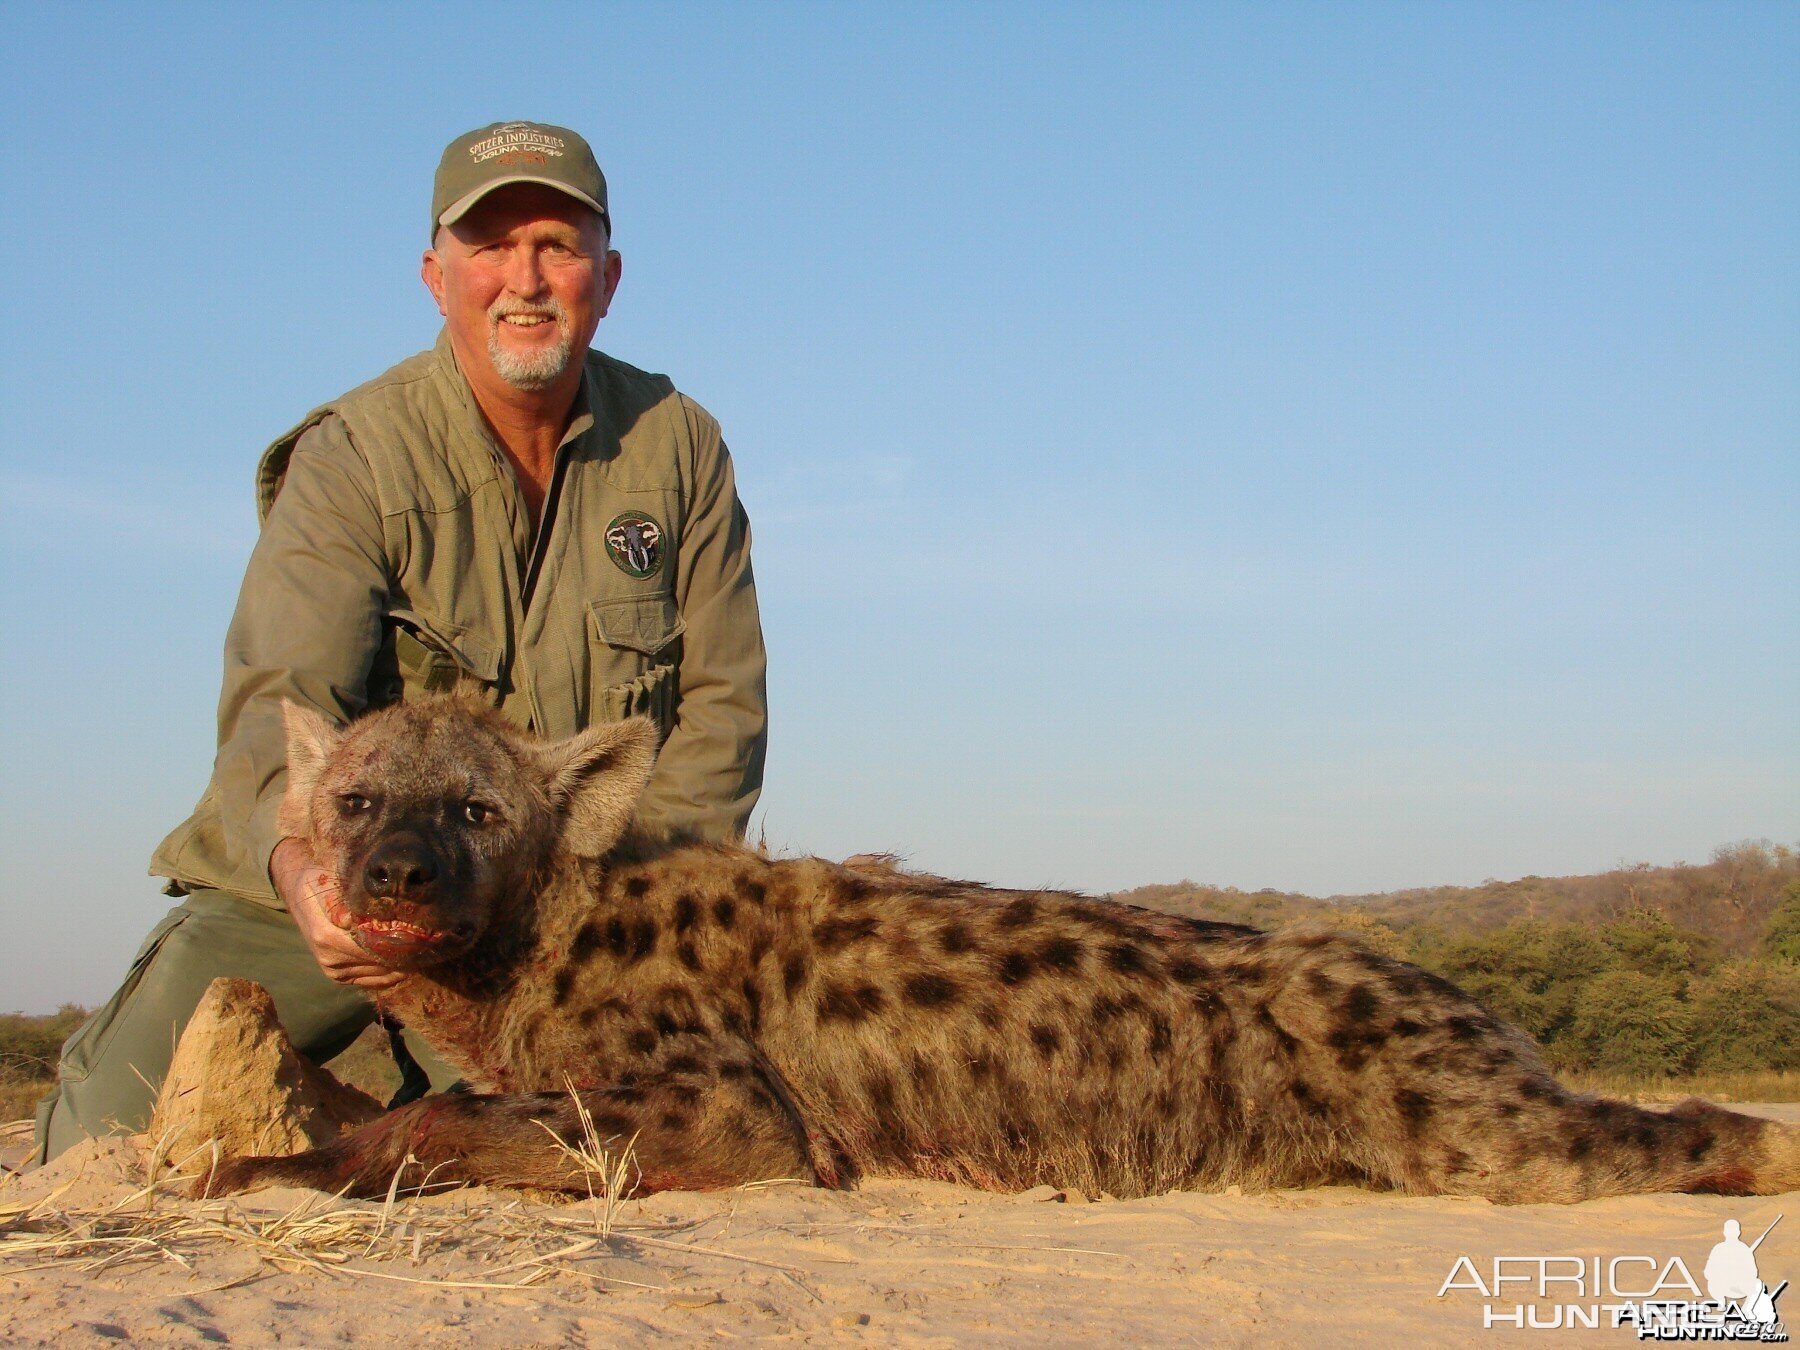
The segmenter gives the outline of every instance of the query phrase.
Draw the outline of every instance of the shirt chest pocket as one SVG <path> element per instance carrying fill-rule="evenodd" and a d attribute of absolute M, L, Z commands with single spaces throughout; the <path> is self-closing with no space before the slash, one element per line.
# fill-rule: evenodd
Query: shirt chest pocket
<path fill-rule="evenodd" d="M 589 702 L 591 722 L 616 721 L 634 715 L 647 715 L 657 722 L 665 738 L 674 725 L 680 702 L 679 671 L 684 621 L 672 596 L 658 594 L 590 601 L 587 606 L 590 663 Z"/>
<path fill-rule="evenodd" d="M 500 680 L 500 654 L 484 641 L 454 626 L 440 623 L 414 611 L 397 609 L 387 616 L 383 625 L 383 640 L 370 671 L 368 683 L 369 705 L 375 707 L 401 701 L 412 702 L 428 695 L 447 692 L 462 682 L 477 681 L 491 692 Z"/>

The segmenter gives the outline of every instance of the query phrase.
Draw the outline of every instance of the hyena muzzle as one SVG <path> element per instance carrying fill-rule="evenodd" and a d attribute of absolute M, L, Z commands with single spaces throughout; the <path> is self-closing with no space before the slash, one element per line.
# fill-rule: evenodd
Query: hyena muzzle
<path fill-rule="evenodd" d="M 1569 1092 L 1551 1077 L 1532 1042 L 1437 977 L 1324 932 L 1276 932 L 1177 918 L 1064 893 L 1004 891 L 881 867 L 770 859 L 740 847 L 634 841 L 626 830 L 655 753 L 654 729 L 642 719 L 595 728 L 567 742 L 543 744 L 455 696 L 377 711 L 340 731 L 311 713 L 289 708 L 290 782 L 282 819 L 343 880 L 343 921 L 373 956 L 412 975 L 383 1002 L 462 1067 L 472 1087 L 405 1106 L 331 1146 L 291 1157 L 234 1159 L 209 1178 L 212 1194 L 279 1182 L 380 1195 L 403 1169 L 402 1184 L 476 1182 L 587 1191 L 590 1179 L 565 1148 L 590 1129 L 614 1150 L 630 1146 L 634 1189 L 707 1188 L 792 1176 L 835 1187 L 867 1174 L 932 1176 L 1000 1190 L 1050 1183 L 1127 1197 L 1184 1188 L 1295 1186 L 1334 1182 L 1525 1203 L 1663 1190 L 1769 1193 L 1800 1187 L 1800 1131 L 1695 1102 L 1665 1113 Z"/>

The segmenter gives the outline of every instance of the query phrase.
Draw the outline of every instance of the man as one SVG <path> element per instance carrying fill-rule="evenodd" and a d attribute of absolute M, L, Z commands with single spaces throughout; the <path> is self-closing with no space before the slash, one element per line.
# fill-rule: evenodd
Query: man
<path fill-rule="evenodd" d="M 587 348 L 620 283 L 604 179 L 585 140 L 563 127 L 506 122 L 452 141 L 438 168 L 422 277 L 446 322 L 437 345 L 311 414 L 264 453 L 257 482 L 263 523 L 227 637 L 215 773 L 194 815 L 159 847 L 150 867 L 183 902 L 152 931 L 119 992 L 65 1045 L 58 1089 L 38 1110 L 39 1157 L 53 1156 L 84 1135 L 143 1128 L 180 1032 L 212 978 L 237 975 L 265 985 L 300 1051 L 319 1061 L 338 1053 L 375 1017 L 372 999 L 405 976 L 376 964 L 333 917 L 337 886 L 296 839 L 278 839 L 274 818 L 285 781 L 282 700 L 310 705 L 335 719 L 473 679 L 511 719 L 553 738 L 638 712 L 658 719 L 666 740 L 639 815 L 650 826 L 718 839 L 741 835 L 760 789 L 765 742 L 764 657 L 749 557 L 749 530 L 716 422 L 668 382 Z M 453 1075 L 410 1035 L 407 1042 L 439 1088 Z"/>

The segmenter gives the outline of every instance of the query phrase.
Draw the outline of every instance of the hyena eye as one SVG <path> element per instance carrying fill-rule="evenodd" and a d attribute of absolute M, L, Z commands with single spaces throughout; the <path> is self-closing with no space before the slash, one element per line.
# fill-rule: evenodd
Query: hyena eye
<path fill-rule="evenodd" d="M 479 802 L 470 801 L 464 804 L 462 812 L 465 819 L 471 824 L 480 825 L 488 821 L 493 813 L 491 808 Z"/>
<path fill-rule="evenodd" d="M 369 810 L 372 805 L 371 800 L 365 796 L 355 793 L 347 793 L 341 795 L 339 799 L 341 808 L 346 815 L 358 814 Z"/>

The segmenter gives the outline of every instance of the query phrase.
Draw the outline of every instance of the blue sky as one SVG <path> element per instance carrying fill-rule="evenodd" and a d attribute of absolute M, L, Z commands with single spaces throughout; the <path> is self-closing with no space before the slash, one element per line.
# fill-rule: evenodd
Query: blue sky
<path fill-rule="evenodd" d="M 751 517 L 771 665 L 772 747 L 760 828 L 780 851 L 896 850 L 926 868 L 1012 884 L 1107 889 L 1179 878 L 1337 893 L 1699 859 L 1741 837 L 1800 842 L 1800 203 L 1800 8 L 1790 4 L 1292 4 L 1262 5 L 34 6 L 8 15 L 7 324 L 0 331 L 1 776 L 0 1009 L 104 999 L 163 904 L 143 864 L 206 783 L 222 635 L 254 529 L 250 475 L 259 449 L 311 407 L 432 341 L 437 317 L 416 277 L 434 162 L 450 136 L 498 118 L 531 117 L 583 129 L 607 170 L 626 279 L 598 345 L 675 378 L 724 422 Z"/>

